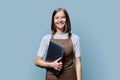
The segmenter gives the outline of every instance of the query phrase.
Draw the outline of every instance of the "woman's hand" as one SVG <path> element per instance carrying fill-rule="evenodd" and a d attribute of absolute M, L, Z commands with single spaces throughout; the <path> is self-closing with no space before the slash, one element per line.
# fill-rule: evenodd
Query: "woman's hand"
<path fill-rule="evenodd" d="M 56 70 L 60 71 L 62 68 L 62 64 L 61 60 L 60 62 L 61 58 L 58 58 L 58 59 L 52 62 L 51 63 L 51 67 L 55 69 Z"/>
<path fill-rule="evenodd" d="M 60 71 L 62 69 L 62 65 L 61 58 L 59 58 L 56 60 L 52 62 L 46 62 L 42 60 L 42 57 L 38 56 L 36 58 L 35 65 L 40 67 L 43 68 L 54 68 L 56 70 Z"/>

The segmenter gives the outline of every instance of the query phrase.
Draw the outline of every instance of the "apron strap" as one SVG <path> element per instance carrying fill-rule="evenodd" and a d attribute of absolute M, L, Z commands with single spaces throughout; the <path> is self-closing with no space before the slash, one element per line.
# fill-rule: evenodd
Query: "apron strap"
<path fill-rule="evenodd" d="M 54 34 L 51 34 L 51 40 L 55 39 L 54 38 Z"/>

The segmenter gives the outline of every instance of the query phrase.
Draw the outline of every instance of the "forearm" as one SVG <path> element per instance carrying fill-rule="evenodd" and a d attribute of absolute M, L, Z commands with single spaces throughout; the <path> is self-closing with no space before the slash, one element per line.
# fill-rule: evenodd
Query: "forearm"
<path fill-rule="evenodd" d="M 77 63 L 76 66 L 76 70 L 77 80 L 82 80 L 82 72 L 81 67 L 81 63 Z"/>
<path fill-rule="evenodd" d="M 82 80 L 82 68 L 80 58 L 76 58 L 76 70 L 77 80 Z"/>
<path fill-rule="evenodd" d="M 52 68 L 51 63 L 43 61 L 41 57 L 37 56 L 35 63 L 35 65 L 40 67 L 43 68 Z"/>

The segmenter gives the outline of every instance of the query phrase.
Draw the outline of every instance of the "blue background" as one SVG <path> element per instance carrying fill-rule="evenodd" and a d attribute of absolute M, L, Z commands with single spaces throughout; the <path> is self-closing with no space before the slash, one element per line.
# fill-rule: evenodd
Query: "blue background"
<path fill-rule="evenodd" d="M 120 5 L 119 6 L 120 1 L 118 0 L 65 0 L 13 0 L 6 0 L 2 1 L 2 0 L 0 2 L 0 80 L 44 80 L 45 78 L 45 70 L 37 67 L 34 64 L 36 55 L 41 39 L 44 35 L 49 33 L 50 31 L 51 16 L 54 9 L 61 7 L 66 8 L 70 16 L 72 27 L 72 32 L 78 35 L 79 35 L 81 44 L 82 69 L 83 80 L 120 80 L 120 76 L 119 78 L 120 72 L 120 57 L 119 59 L 120 53 L 120 35 L 119 37 L 120 31 L 120 9 L 119 11 Z"/>

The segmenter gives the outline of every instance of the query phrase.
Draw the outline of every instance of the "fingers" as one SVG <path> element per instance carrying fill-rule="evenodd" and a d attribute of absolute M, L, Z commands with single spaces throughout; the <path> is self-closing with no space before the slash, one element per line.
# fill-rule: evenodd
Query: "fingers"
<path fill-rule="evenodd" d="M 59 72 L 62 68 L 63 67 L 58 67 L 57 71 L 58 70 Z"/>
<path fill-rule="evenodd" d="M 63 63 L 61 61 L 61 57 L 52 62 L 52 67 L 56 70 L 60 71 L 62 69 Z"/>
<path fill-rule="evenodd" d="M 61 57 L 56 60 L 58 63 L 62 58 Z"/>
<path fill-rule="evenodd" d="M 62 66 L 59 66 L 54 69 L 60 71 L 62 68 Z"/>
<path fill-rule="evenodd" d="M 63 65 L 62 66 L 62 62 L 59 62 L 57 68 L 58 72 L 59 71 L 61 70 Z"/>
<path fill-rule="evenodd" d="M 62 62 L 57 63 L 60 65 L 62 65 Z"/>

